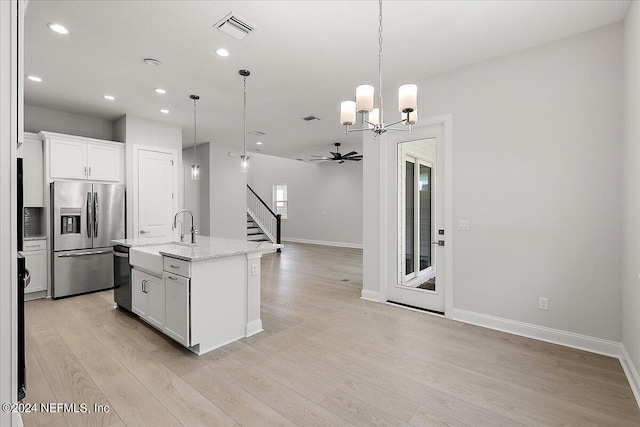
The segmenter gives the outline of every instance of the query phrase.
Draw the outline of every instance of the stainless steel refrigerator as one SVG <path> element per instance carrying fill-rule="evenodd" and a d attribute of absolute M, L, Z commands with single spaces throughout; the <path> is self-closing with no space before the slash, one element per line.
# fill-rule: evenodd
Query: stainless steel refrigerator
<path fill-rule="evenodd" d="M 57 298 L 111 288 L 114 286 L 113 266 L 113 239 L 123 239 L 125 235 L 125 187 L 120 185 L 62 181 L 51 182 L 51 218 L 53 242 L 52 261 L 52 297 Z"/>

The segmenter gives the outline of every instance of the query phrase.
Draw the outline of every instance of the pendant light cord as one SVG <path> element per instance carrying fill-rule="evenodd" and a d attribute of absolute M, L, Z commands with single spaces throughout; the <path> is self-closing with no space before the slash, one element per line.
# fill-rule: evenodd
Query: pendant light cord
<path fill-rule="evenodd" d="M 197 118 L 196 111 L 196 99 L 194 98 L 194 146 L 194 164 L 197 164 L 197 155 L 196 151 L 197 151 L 196 145 L 197 129 L 197 123 L 196 116 Z"/>
<path fill-rule="evenodd" d="M 244 79 L 244 95 L 243 116 L 243 127 L 244 149 L 244 157 L 246 161 L 246 158 L 247 153 L 246 150 L 246 113 L 247 97 L 246 76 L 245 74 Z"/>
<path fill-rule="evenodd" d="M 382 68 L 383 46 L 383 23 L 382 4 L 382 0 L 379 0 L 379 28 L 378 32 L 379 52 L 378 64 L 379 78 L 379 123 L 381 127 L 384 123 L 383 118 L 383 112 L 382 79 Z"/>

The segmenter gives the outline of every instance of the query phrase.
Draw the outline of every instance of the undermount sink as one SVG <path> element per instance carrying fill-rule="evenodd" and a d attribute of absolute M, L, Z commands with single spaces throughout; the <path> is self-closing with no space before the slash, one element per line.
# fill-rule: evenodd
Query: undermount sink
<path fill-rule="evenodd" d="M 159 248 L 156 246 L 151 246 L 147 247 L 141 246 L 143 247 L 135 247 L 130 249 L 129 261 L 132 266 L 145 271 L 156 276 L 161 277 L 163 268 L 163 257 L 159 252 Z"/>

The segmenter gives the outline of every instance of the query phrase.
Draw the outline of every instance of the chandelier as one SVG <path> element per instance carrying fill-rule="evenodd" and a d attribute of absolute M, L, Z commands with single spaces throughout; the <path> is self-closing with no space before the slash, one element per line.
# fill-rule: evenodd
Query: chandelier
<path fill-rule="evenodd" d="M 374 109 L 374 98 L 375 88 L 371 85 L 359 85 L 356 89 L 356 101 L 341 101 L 341 124 L 345 125 L 347 135 L 354 131 L 365 131 L 370 130 L 374 132 L 374 138 L 388 131 L 411 131 L 411 125 L 418 121 L 417 108 L 417 86 L 413 84 L 405 84 L 400 86 L 398 94 L 398 109 L 401 114 L 401 120 L 388 124 L 384 123 L 383 114 L 382 77 L 383 39 L 383 25 L 382 0 L 379 0 L 379 17 L 378 42 L 379 46 L 378 61 L 379 92 L 378 97 L 378 106 Z M 363 127 L 355 129 L 350 127 L 356 123 L 358 112 L 360 116 L 360 122 Z M 408 128 L 395 128 L 391 127 L 402 122 Z"/>

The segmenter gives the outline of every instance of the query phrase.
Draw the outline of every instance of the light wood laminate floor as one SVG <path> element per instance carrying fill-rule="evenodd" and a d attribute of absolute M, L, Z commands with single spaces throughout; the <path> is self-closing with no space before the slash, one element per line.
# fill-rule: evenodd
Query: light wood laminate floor
<path fill-rule="evenodd" d="M 474 426 L 561 425 L 640 426 L 640 413 L 618 360 L 469 325 L 418 312 L 359 299 L 362 285 L 362 251 L 300 244 L 288 244 L 281 254 L 267 254 L 262 261 L 262 319 L 266 331 L 198 357 L 152 328 L 114 308 L 111 291 L 58 300 L 39 300 L 26 303 L 27 370 L 27 402 L 60 402 L 108 405 L 108 413 L 23 413 L 24 426 L 149 426 L 386 425 L 465 425 Z"/>

